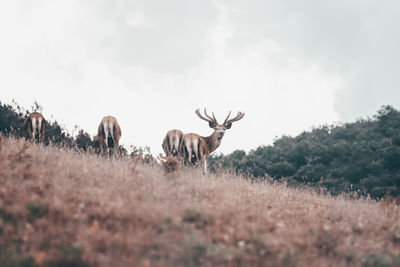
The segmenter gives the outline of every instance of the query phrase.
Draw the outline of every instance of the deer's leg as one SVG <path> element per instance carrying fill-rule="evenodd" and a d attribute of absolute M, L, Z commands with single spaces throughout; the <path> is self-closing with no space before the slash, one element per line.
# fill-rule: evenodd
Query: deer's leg
<path fill-rule="evenodd" d="M 119 144 L 119 140 L 114 140 L 114 147 L 113 152 L 115 157 L 117 157 L 118 153 Z"/>
<path fill-rule="evenodd" d="M 102 146 L 102 154 L 104 157 L 108 155 L 109 152 L 108 147 L 108 141 L 106 137 L 103 141 Z"/>
<path fill-rule="evenodd" d="M 34 117 L 32 120 L 32 135 L 31 140 L 34 142 L 36 142 L 36 137 L 37 129 L 36 120 Z"/>
<path fill-rule="evenodd" d="M 203 156 L 202 160 L 203 170 L 203 174 L 206 174 L 207 172 L 207 160 L 205 156 Z"/>
<path fill-rule="evenodd" d="M 192 144 L 192 154 L 194 158 L 193 162 L 191 158 L 191 163 L 196 166 L 201 159 L 199 156 L 199 140 L 195 140 Z"/>
<path fill-rule="evenodd" d="M 33 139 L 32 130 L 28 130 L 27 133 L 27 140 L 31 141 L 32 143 L 33 141 Z"/>
<path fill-rule="evenodd" d="M 39 134 L 39 142 L 43 143 L 45 134 L 46 133 L 42 130 Z"/>
<path fill-rule="evenodd" d="M 185 163 L 187 164 L 191 164 L 192 153 L 190 144 L 186 144 L 186 148 L 187 156 L 185 158 Z"/>

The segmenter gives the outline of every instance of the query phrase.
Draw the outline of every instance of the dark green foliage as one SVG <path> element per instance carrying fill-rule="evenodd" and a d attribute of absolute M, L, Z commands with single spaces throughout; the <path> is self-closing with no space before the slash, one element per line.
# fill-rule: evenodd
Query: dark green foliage
<path fill-rule="evenodd" d="M 54 262 L 51 262 L 50 266 L 67 267 L 83 267 L 90 266 L 87 262 L 82 259 L 82 247 L 78 244 L 71 244 L 65 243 L 59 246 L 59 254 L 57 258 Z"/>
<path fill-rule="evenodd" d="M 204 257 L 207 253 L 207 247 L 210 245 L 203 243 L 197 243 L 191 245 L 185 249 L 185 257 L 183 260 L 184 266 L 201 266 L 202 261 L 202 257 Z"/>
<path fill-rule="evenodd" d="M 82 150 L 87 151 L 87 149 L 91 144 L 92 146 L 92 140 L 89 134 L 83 130 L 81 129 L 78 134 L 76 138 L 76 144 L 79 149 L 84 149 Z"/>
<path fill-rule="evenodd" d="M 12 105 L 3 104 L 0 101 L 0 132 L 4 134 L 2 135 L 11 134 L 20 137 L 24 134 L 23 133 L 20 129 L 24 128 L 23 127 L 24 120 L 28 112 L 24 112 L 21 107 L 20 107 L 16 105 L 15 109 Z"/>
<path fill-rule="evenodd" d="M 198 222 L 202 219 L 202 215 L 200 211 L 193 209 L 186 209 L 184 215 L 183 220 L 186 222 Z"/>
<path fill-rule="evenodd" d="M 3 104 L 0 101 L 0 132 L 4 135 L 10 135 L 14 136 L 18 138 L 25 137 L 24 126 L 24 121 L 29 113 L 35 111 L 42 112 L 42 108 L 36 101 L 29 111 L 24 109 L 14 102 L 13 105 Z M 45 146 L 51 143 L 53 144 L 65 146 L 70 148 L 75 147 L 86 151 L 87 147 L 92 144 L 92 141 L 90 135 L 82 130 L 80 130 L 76 138 L 70 135 L 63 127 L 59 125 L 57 121 L 51 122 L 48 119 L 50 118 L 45 118 L 47 122 L 46 130 L 46 134 L 44 140 Z"/>
<path fill-rule="evenodd" d="M 367 267 L 371 266 L 376 267 L 382 267 L 399 266 L 400 262 L 400 257 L 398 256 L 387 254 L 381 254 L 371 253 L 362 259 L 361 262 L 363 267 Z"/>
<path fill-rule="evenodd" d="M 40 218 L 47 215 L 49 209 L 47 204 L 38 202 L 27 203 L 26 209 L 28 210 L 28 220 L 31 222 L 35 220 L 36 218 Z"/>
<path fill-rule="evenodd" d="M 51 144 L 76 149 L 82 151 L 88 151 L 89 146 L 90 147 L 94 148 L 89 150 L 93 153 L 98 153 L 100 146 L 98 140 L 94 139 L 86 132 L 76 126 L 75 130 L 78 130 L 78 135 L 74 137 L 56 121 L 49 121 L 49 118 L 45 118 L 47 122 L 45 138 L 44 139 L 44 144 L 47 145 Z M 36 101 L 29 111 L 20 107 L 17 103 L 13 102 L 12 105 L 4 104 L 0 103 L 0 133 L 6 136 L 13 136 L 17 138 L 26 137 L 24 126 L 24 121 L 28 114 L 35 111 L 42 112 L 42 108 Z M 151 154 L 149 147 L 140 148 L 142 147 L 131 146 L 131 153 L 128 153 L 127 149 L 121 145 L 118 147 L 118 154 L 121 156 L 129 156 L 131 157 L 140 156 L 144 163 L 154 163 L 155 159 Z"/>
<path fill-rule="evenodd" d="M 236 151 L 226 156 L 220 155 L 211 157 L 210 164 L 212 170 L 219 168 L 229 168 L 239 172 L 249 174 L 255 177 L 268 177 L 273 179 L 288 178 L 288 184 L 303 184 L 324 186 L 334 193 L 339 193 L 345 191 L 356 191 L 360 194 L 369 194 L 374 197 L 382 197 L 386 195 L 400 195 L 400 112 L 390 106 L 383 106 L 373 118 L 339 125 L 323 126 L 316 128 L 309 132 L 304 132 L 296 137 L 284 136 L 274 141 L 273 146 L 263 146 L 251 151 L 247 154 L 243 151 Z"/>
<path fill-rule="evenodd" d="M 5 267 L 31 267 L 35 266 L 32 258 L 23 256 L 21 252 L 16 252 L 10 249 L 7 249 L 7 250 L 0 252 L 0 266 Z"/>
<path fill-rule="evenodd" d="M 46 130 L 45 141 L 44 141 L 46 145 L 50 144 L 51 143 L 61 145 L 68 147 L 73 147 L 75 143 L 75 141 L 73 137 L 68 133 L 67 133 L 56 121 L 52 123 L 48 123 Z"/>

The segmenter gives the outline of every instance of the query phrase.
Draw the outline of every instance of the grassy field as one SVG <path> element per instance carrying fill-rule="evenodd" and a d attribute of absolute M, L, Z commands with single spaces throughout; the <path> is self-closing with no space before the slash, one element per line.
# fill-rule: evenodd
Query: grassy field
<path fill-rule="evenodd" d="M 161 165 L 147 166 L 131 159 L 108 160 L 55 147 L 43 147 L 20 140 L 0 137 L 0 266 L 239 266 L 400 266 L 400 207 L 389 201 L 376 201 L 368 199 L 353 199 L 347 195 L 334 197 L 309 189 L 287 188 L 285 184 L 274 184 L 256 181 L 224 172 L 203 176 L 199 170 L 182 170 L 166 174 Z"/>

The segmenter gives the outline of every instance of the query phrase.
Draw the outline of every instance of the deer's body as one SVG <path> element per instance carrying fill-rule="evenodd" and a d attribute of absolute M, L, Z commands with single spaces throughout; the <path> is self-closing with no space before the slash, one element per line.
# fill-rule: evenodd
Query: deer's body
<path fill-rule="evenodd" d="M 200 162 L 203 166 L 203 171 L 206 172 L 207 170 L 208 159 L 211 153 L 217 149 L 220 145 L 226 129 L 230 129 L 233 122 L 242 119 L 245 113 L 239 112 L 235 118 L 229 120 L 230 112 L 229 113 L 223 124 L 218 124 L 218 123 L 213 113 L 211 118 L 206 112 L 206 108 L 204 111 L 206 117 L 201 115 L 197 108 L 196 113 L 202 120 L 209 122 L 209 127 L 214 129 L 214 132 L 210 136 L 204 137 L 194 133 L 184 134 L 183 139 L 181 150 L 181 153 L 184 159 L 185 164 L 195 164 Z"/>
<path fill-rule="evenodd" d="M 165 153 L 167 157 L 171 155 L 175 157 L 179 157 L 181 153 L 181 146 L 183 138 L 183 134 L 180 130 L 174 129 L 169 131 L 168 131 L 163 141 L 162 146 Z"/>
<path fill-rule="evenodd" d="M 46 130 L 46 122 L 42 114 L 37 112 L 31 112 L 25 120 L 24 123 L 26 138 L 30 139 L 33 142 L 43 142 Z"/>
<path fill-rule="evenodd" d="M 98 132 L 97 136 L 101 150 L 104 156 L 105 155 L 110 156 L 114 154 L 118 151 L 120 136 L 121 138 L 121 129 L 115 117 L 111 116 L 105 116 L 102 120 L 98 128 Z"/>
<path fill-rule="evenodd" d="M 206 158 L 208 158 L 210 154 L 214 151 L 220 146 L 222 138 L 217 131 L 216 131 L 209 136 L 204 137 L 194 133 L 188 133 L 183 136 L 183 143 L 181 151 L 185 159 L 187 159 L 187 162 L 194 164 L 195 163 L 202 160 L 202 154 Z"/>

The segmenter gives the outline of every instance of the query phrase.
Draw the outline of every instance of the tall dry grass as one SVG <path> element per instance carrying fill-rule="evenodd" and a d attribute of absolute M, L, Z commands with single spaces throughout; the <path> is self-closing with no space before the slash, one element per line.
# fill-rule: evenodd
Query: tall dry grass
<path fill-rule="evenodd" d="M 62 148 L 41 146 L 24 141 L 0 137 L 0 266 L 341 266 L 400 266 L 400 210 L 398 205 L 388 202 L 379 202 L 368 199 L 352 199 L 348 196 L 333 197 L 313 190 L 288 188 L 283 184 L 269 184 L 224 172 L 203 176 L 200 170 L 180 170 L 166 173 L 162 167 L 143 165 L 138 160 L 122 159 L 116 160 L 104 159 L 88 154 L 81 154 Z"/>

